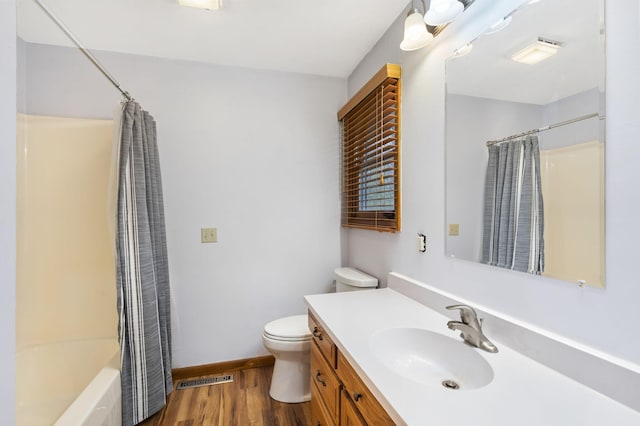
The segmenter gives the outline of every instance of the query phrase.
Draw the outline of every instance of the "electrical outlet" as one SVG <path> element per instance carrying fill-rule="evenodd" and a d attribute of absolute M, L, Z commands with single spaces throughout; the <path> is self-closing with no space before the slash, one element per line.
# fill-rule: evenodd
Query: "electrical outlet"
<path fill-rule="evenodd" d="M 217 242 L 217 228 L 201 228 L 201 243 L 213 243 Z"/>
<path fill-rule="evenodd" d="M 449 236 L 459 236 L 459 224 L 449 224 L 449 228 L 448 233 Z"/>

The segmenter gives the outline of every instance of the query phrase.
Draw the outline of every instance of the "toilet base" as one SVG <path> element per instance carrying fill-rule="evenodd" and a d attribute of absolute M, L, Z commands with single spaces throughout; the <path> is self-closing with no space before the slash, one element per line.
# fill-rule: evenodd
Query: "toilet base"
<path fill-rule="evenodd" d="M 277 401 L 285 403 L 298 403 L 310 401 L 311 397 L 310 386 L 310 359 L 308 350 L 300 353 L 281 353 L 276 356 L 276 360 L 274 366 L 269 394 L 271 398 Z"/>

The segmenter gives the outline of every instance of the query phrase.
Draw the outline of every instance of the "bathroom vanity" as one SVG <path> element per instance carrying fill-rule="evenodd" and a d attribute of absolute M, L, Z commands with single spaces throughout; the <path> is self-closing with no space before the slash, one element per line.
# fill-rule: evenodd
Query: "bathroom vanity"
<path fill-rule="evenodd" d="M 486 425 L 640 425 L 640 367 L 602 354 L 560 338 L 542 330 L 537 330 L 408 278 L 392 273 L 389 277 L 388 288 L 357 292 L 314 295 L 304 297 L 309 310 L 309 326 L 314 335 L 311 354 L 312 414 L 314 425 L 446 425 L 463 424 Z M 445 306 L 461 303 L 473 306 L 484 319 L 483 330 L 499 349 L 498 353 L 489 353 L 465 344 L 457 333 L 447 328 L 447 321 L 458 318 L 456 312 L 446 311 Z M 458 390 L 447 386 L 448 378 L 459 384 Z"/>
<path fill-rule="evenodd" d="M 313 334 L 313 343 L 311 349 L 311 370 L 312 417 L 313 425 L 362 425 L 373 424 L 382 426 L 395 424 L 394 422 L 377 400 L 370 390 L 334 343 L 332 339 L 310 312 L 309 317 L 309 327 Z"/>

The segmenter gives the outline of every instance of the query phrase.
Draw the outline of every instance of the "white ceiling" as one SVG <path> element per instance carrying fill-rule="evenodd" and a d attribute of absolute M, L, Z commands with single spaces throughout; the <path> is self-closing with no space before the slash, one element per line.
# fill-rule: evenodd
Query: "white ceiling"
<path fill-rule="evenodd" d="M 372 2 L 368 0 L 223 0 L 223 8 L 217 12 L 178 6 L 176 0 L 42 0 L 87 47 L 93 50 L 101 50 L 254 68 L 341 77 L 347 77 L 398 16 L 408 10 L 409 0 L 388 0 Z M 18 0 L 18 35 L 27 42 L 67 46 L 73 45 L 41 10 L 34 0 Z"/>

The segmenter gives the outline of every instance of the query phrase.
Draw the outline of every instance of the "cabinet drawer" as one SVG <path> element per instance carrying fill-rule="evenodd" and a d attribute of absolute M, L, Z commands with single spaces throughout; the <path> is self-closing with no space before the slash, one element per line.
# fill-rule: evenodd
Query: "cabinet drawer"
<path fill-rule="evenodd" d="M 320 350 L 327 360 L 332 368 L 336 368 L 336 358 L 337 352 L 336 347 L 331 339 L 309 311 L 308 316 L 309 328 L 313 335 L 313 339 L 316 343 Z"/>
<path fill-rule="evenodd" d="M 339 403 L 341 386 L 332 368 L 328 364 L 317 345 L 313 342 L 311 352 L 311 380 L 317 391 L 318 399 L 323 401 L 328 413 L 330 414 L 334 424 L 338 424 L 339 420 Z"/>
<path fill-rule="evenodd" d="M 344 390 L 353 402 L 358 411 L 369 425 L 383 426 L 395 424 L 361 379 L 353 369 L 342 353 L 338 352 L 337 357 L 337 373 L 344 386 Z"/>
<path fill-rule="evenodd" d="M 312 397 L 311 402 L 311 414 L 312 422 L 311 426 L 335 426 L 336 424 L 333 420 L 332 416 L 328 413 L 321 396 L 317 387 L 312 385 L 311 388 L 311 393 Z"/>

